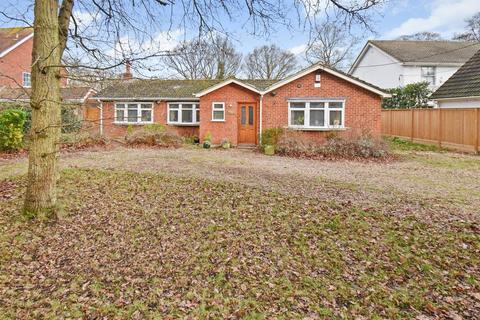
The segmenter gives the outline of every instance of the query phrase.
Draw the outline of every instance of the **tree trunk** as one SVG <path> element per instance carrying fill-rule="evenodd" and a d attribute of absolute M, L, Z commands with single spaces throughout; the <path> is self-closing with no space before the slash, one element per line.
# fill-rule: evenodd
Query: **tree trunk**
<path fill-rule="evenodd" d="M 27 215 L 33 217 L 37 216 L 48 217 L 54 215 L 56 206 L 56 186 L 58 174 L 57 162 L 61 123 L 60 84 L 60 67 L 62 50 L 59 39 L 58 5 L 57 0 L 36 0 L 34 7 L 34 32 L 31 73 L 32 81 L 31 103 L 32 111 L 32 123 L 29 135 L 30 142 L 29 155 L 28 182 L 24 206 L 24 210 Z"/>

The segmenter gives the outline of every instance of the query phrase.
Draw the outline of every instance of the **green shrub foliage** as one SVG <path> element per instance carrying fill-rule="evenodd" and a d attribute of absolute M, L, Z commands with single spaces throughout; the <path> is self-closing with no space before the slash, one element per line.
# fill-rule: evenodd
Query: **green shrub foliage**
<path fill-rule="evenodd" d="M 428 98 L 431 93 L 428 82 L 420 82 L 418 83 L 409 84 L 403 87 L 394 88 L 389 90 L 393 97 L 384 99 L 382 103 L 382 108 L 387 109 L 401 109 L 427 107 Z"/>
<path fill-rule="evenodd" d="M 7 109 L 0 112 L 0 150 L 12 151 L 19 150 L 23 145 L 23 139 L 24 135 L 23 130 L 27 115 L 24 111 L 17 109 Z"/>
<path fill-rule="evenodd" d="M 262 131 L 261 142 L 261 146 L 263 147 L 267 145 L 272 145 L 270 146 L 274 146 L 275 150 L 284 132 L 284 128 L 270 128 Z"/>

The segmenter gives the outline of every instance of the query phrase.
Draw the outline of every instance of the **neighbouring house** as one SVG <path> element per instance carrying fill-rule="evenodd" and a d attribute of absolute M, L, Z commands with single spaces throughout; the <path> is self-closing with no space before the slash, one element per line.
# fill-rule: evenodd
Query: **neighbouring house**
<path fill-rule="evenodd" d="M 83 121 L 89 116 L 88 111 L 97 108 L 98 104 L 96 100 L 89 99 L 97 92 L 95 90 L 89 87 L 63 87 L 61 90 L 62 106 L 71 108 L 73 110 L 73 114 L 78 118 L 78 121 Z M 10 88 L 5 86 L 0 88 L 0 107 L 5 108 L 11 106 L 22 105 L 29 107 L 31 88 Z M 94 123 L 86 122 L 82 124 L 84 129 L 90 130 L 92 128 L 96 129 L 98 125 Z"/>
<path fill-rule="evenodd" d="M 32 59 L 33 37 L 33 28 L 29 27 L 14 27 L 12 28 L 0 28 L 0 87 L 4 86 L 9 87 L 23 87 L 27 88 L 31 86 L 31 67 Z M 67 86 L 67 78 L 62 76 L 62 85 Z M 66 74 L 66 70 L 62 70 L 62 74 Z"/>
<path fill-rule="evenodd" d="M 480 49 L 456 72 L 432 94 L 430 98 L 436 101 L 440 108 L 480 108 Z"/>
<path fill-rule="evenodd" d="M 233 145 L 248 144 L 258 144 L 260 133 L 266 128 L 284 127 L 296 130 L 309 139 L 323 140 L 328 133 L 336 132 L 340 135 L 369 133 L 376 136 L 380 136 L 381 122 L 381 98 L 391 96 L 380 88 L 341 72 L 316 64 L 284 79 L 277 81 L 229 79 L 223 80 L 127 80 L 121 81 L 101 91 L 93 98 L 98 100 L 100 104 L 98 115 L 99 132 L 110 137 L 121 136 L 127 133 L 127 128 L 138 128 L 143 125 L 157 123 L 165 125 L 169 130 L 182 135 L 196 135 L 202 140 L 207 134 L 212 135 L 212 144 L 219 144 L 223 140 L 229 140 Z M 91 106 L 92 115 L 96 112 Z"/>
<path fill-rule="evenodd" d="M 456 41 L 437 41 L 369 40 L 366 44 L 354 62 L 348 73 L 358 78 L 385 89 L 400 87 L 408 84 L 425 81 L 429 83 L 432 91 L 440 86 L 480 49 L 480 43 Z"/>

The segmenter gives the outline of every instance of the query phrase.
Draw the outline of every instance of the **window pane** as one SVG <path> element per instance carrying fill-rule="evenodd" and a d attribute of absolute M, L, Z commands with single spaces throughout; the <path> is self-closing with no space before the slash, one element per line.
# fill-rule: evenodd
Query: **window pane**
<path fill-rule="evenodd" d="M 124 110 L 116 110 L 116 119 L 114 119 L 118 122 L 123 122 L 125 120 L 124 117 Z"/>
<path fill-rule="evenodd" d="M 329 108 L 342 108 L 343 105 L 342 102 L 329 102 Z"/>
<path fill-rule="evenodd" d="M 152 120 L 152 111 L 150 110 L 142 110 L 141 113 L 141 121 L 146 122 L 151 122 Z"/>
<path fill-rule="evenodd" d="M 294 108 L 296 109 L 301 108 L 305 108 L 305 104 L 306 106 L 305 102 L 291 102 L 290 104 L 290 108 Z"/>
<path fill-rule="evenodd" d="M 310 113 L 310 126 L 323 127 L 324 125 L 324 119 L 325 111 L 323 110 L 311 110 Z"/>
<path fill-rule="evenodd" d="M 128 104 L 128 109 L 137 109 L 137 104 Z"/>
<path fill-rule="evenodd" d="M 243 106 L 241 108 L 241 125 L 245 125 L 246 123 L 246 108 L 247 107 Z"/>
<path fill-rule="evenodd" d="M 294 125 L 304 125 L 304 111 L 300 111 L 292 110 L 291 113 L 291 124 Z"/>
<path fill-rule="evenodd" d="M 193 121 L 193 110 L 182 110 L 182 122 L 185 123 L 192 123 Z"/>
<path fill-rule="evenodd" d="M 118 109 L 124 109 L 125 107 L 125 105 L 123 104 L 117 104 L 116 107 Z"/>
<path fill-rule="evenodd" d="M 249 119 L 248 121 L 249 125 L 253 125 L 254 115 L 254 113 L 253 106 L 249 106 Z"/>
<path fill-rule="evenodd" d="M 169 113 L 169 121 L 172 122 L 178 122 L 178 110 L 170 110 Z"/>
<path fill-rule="evenodd" d="M 179 107 L 179 105 L 177 104 L 170 104 L 169 107 L 171 109 L 178 109 Z"/>
<path fill-rule="evenodd" d="M 128 122 L 137 122 L 138 120 L 138 118 L 137 109 L 130 109 L 128 111 Z M 130 108 L 130 104 L 129 107 Z"/>
<path fill-rule="evenodd" d="M 200 110 L 198 109 L 196 109 L 196 122 L 200 122 Z"/>
<path fill-rule="evenodd" d="M 193 105 L 191 104 L 182 104 L 182 109 L 192 109 L 193 107 Z"/>
<path fill-rule="evenodd" d="M 325 107 L 325 103 L 323 102 L 310 102 L 310 108 L 323 108 Z"/>
<path fill-rule="evenodd" d="M 331 110 L 330 113 L 330 126 L 341 126 L 342 124 L 342 111 L 337 111 Z"/>
<path fill-rule="evenodd" d="M 150 104 L 141 104 L 141 108 L 144 109 L 151 109 L 152 107 L 152 105 Z"/>
<path fill-rule="evenodd" d="M 224 111 L 213 111 L 213 119 L 216 120 L 224 120 Z"/>
<path fill-rule="evenodd" d="M 215 109 L 223 109 L 223 104 L 214 104 L 213 107 Z"/>

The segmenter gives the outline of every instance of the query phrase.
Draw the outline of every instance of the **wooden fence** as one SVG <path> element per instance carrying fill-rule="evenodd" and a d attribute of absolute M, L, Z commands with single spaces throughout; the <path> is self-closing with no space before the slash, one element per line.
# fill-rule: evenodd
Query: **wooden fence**
<path fill-rule="evenodd" d="M 480 147 L 479 145 L 480 135 L 480 108 L 445 109 L 437 108 L 435 109 L 411 109 L 389 110 L 382 110 L 382 134 L 404 138 L 419 143 L 436 144 L 441 147 L 455 149 L 470 152 L 478 152 Z"/>

